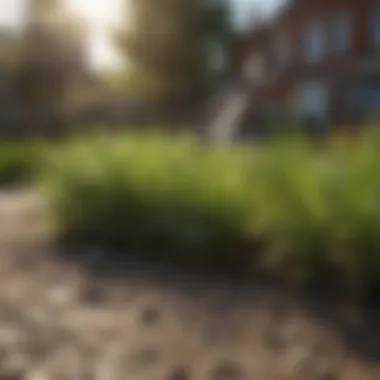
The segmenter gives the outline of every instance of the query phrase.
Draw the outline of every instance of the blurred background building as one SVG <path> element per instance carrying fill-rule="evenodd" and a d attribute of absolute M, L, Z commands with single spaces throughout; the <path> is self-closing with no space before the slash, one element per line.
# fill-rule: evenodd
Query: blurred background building
<path fill-rule="evenodd" d="M 288 2 L 275 16 L 260 23 L 254 22 L 251 28 L 241 40 L 240 66 L 240 74 L 249 88 L 251 96 L 249 111 L 253 118 L 266 113 L 287 114 L 299 120 L 312 122 L 318 124 L 332 124 L 336 125 L 371 120 L 380 116 L 380 2 L 376 0 L 316 0 L 312 1 L 294 0 Z"/>

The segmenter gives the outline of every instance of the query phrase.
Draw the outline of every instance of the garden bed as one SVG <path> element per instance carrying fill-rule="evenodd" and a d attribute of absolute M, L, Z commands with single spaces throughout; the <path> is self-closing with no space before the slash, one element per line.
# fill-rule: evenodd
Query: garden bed
<path fill-rule="evenodd" d="M 128 248 L 142 252 L 153 252 L 156 258 L 173 260 L 186 266 L 205 267 L 228 267 L 254 275 L 259 271 L 293 284 L 306 285 L 331 276 L 351 292 L 361 294 L 376 284 L 380 274 L 380 211 L 379 204 L 380 184 L 379 170 L 380 162 L 379 137 L 374 135 L 361 138 L 352 146 L 339 138 L 329 141 L 321 148 L 306 140 L 297 138 L 271 142 L 264 147 L 250 146 L 225 149 L 205 147 L 190 138 L 170 137 L 159 135 L 129 135 L 124 138 L 98 137 L 78 139 L 55 150 L 47 157 L 42 187 L 61 235 L 67 238 L 95 242 L 102 245 Z"/>

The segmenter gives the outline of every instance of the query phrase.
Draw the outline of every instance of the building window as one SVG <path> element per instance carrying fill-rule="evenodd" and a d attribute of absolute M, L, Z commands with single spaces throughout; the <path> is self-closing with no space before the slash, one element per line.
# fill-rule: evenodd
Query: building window
<path fill-rule="evenodd" d="M 324 24 L 321 22 L 317 22 L 310 24 L 307 28 L 305 36 L 305 59 L 308 61 L 319 61 L 323 59 L 325 54 L 325 33 Z"/>
<path fill-rule="evenodd" d="M 256 82 L 264 73 L 264 58 L 261 54 L 257 53 L 254 53 L 249 56 L 245 66 L 244 67 L 244 75 L 247 80 L 251 82 Z"/>
<path fill-rule="evenodd" d="M 220 73 L 224 71 L 228 67 L 229 61 L 229 57 L 226 50 L 222 44 L 219 44 L 212 40 L 205 41 L 204 50 L 207 58 L 208 68 L 211 72 L 215 72 Z"/>
<path fill-rule="evenodd" d="M 284 66 L 288 65 L 291 59 L 291 45 L 290 38 L 289 38 L 285 35 L 281 35 L 276 39 L 275 52 L 278 62 L 280 66 Z"/>
<path fill-rule="evenodd" d="M 333 54 L 339 54 L 346 53 L 350 49 L 352 34 L 352 19 L 348 13 L 340 13 L 335 19 L 333 23 L 333 27 L 331 39 L 332 49 Z"/>
<path fill-rule="evenodd" d="M 375 46 L 380 47 L 380 4 L 379 2 L 375 9 L 374 13 L 373 26 L 373 41 Z"/>

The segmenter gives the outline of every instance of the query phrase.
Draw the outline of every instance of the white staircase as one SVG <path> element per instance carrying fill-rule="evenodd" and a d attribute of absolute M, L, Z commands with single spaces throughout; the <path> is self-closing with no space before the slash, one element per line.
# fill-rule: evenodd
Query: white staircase
<path fill-rule="evenodd" d="M 237 136 L 241 121 L 249 104 L 250 98 L 248 93 L 242 89 L 231 89 L 224 92 L 219 100 L 216 115 L 211 121 L 210 125 L 208 128 L 208 137 L 213 143 L 227 145 L 231 143 Z"/>

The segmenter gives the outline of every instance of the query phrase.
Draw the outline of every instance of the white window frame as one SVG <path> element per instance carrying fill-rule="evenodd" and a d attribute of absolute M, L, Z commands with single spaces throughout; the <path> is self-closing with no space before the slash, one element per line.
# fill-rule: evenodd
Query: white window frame
<path fill-rule="evenodd" d="M 348 12 L 341 12 L 334 18 L 332 32 L 331 40 L 332 48 L 332 53 L 338 55 L 347 53 L 351 49 L 352 43 L 353 28 L 352 15 Z"/>
<path fill-rule="evenodd" d="M 373 43 L 375 47 L 380 48 L 380 2 L 378 2 L 374 10 L 373 17 L 373 30 L 372 37 Z"/>
<path fill-rule="evenodd" d="M 307 62 L 316 62 L 321 61 L 325 58 L 326 52 L 326 32 L 325 23 L 321 21 L 315 21 L 307 25 L 306 31 L 304 37 L 304 57 Z"/>

